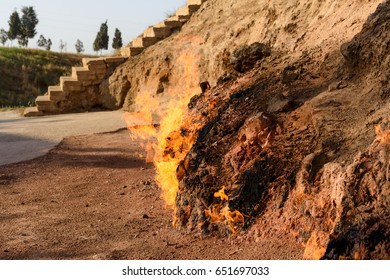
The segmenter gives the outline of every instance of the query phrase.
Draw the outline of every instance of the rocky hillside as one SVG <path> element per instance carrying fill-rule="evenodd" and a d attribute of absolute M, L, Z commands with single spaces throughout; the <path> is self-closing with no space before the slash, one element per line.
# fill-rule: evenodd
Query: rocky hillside
<path fill-rule="evenodd" d="M 147 105 L 156 121 L 160 121 L 156 111 L 166 106 L 178 96 L 199 92 L 198 83 L 208 80 L 213 88 L 191 98 L 182 126 L 173 127 L 165 139 L 163 147 L 163 159 L 176 160 L 175 168 L 177 183 L 174 203 L 176 224 L 182 228 L 203 233 L 236 234 L 241 228 L 240 239 L 252 240 L 293 237 L 305 247 L 305 259 L 388 259 L 390 255 L 389 130 L 389 33 L 390 1 L 316 1 L 250 1 L 208 0 L 179 33 L 149 48 L 141 55 L 120 66 L 110 79 L 110 92 L 128 93 L 116 96 L 117 103 L 132 111 Z M 144 104 L 134 102 L 143 96 L 152 97 Z"/>
<path fill-rule="evenodd" d="M 352 0 L 344 1 L 327 0 L 323 1 L 292 1 L 278 0 L 271 3 L 267 1 L 245 0 L 232 1 L 216 0 L 209 0 L 204 3 L 199 11 L 183 26 L 181 31 L 144 51 L 142 55 L 132 58 L 125 64 L 117 70 L 115 75 L 111 77 L 111 94 L 116 95 L 118 105 L 122 105 L 128 110 L 132 104 L 136 94 L 146 91 L 152 95 L 159 97 L 170 92 L 182 92 L 182 82 L 183 64 L 180 59 L 186 52 L 190 52 L 199 65 L 198 74 L 186 83 L 196 85 L 200 82 L 207 80 L 214 86 L 219 78 L 227 71 L 224 67 L 228 56 L 239 46 L 256 42 L 264 43 L 272 47 L 274 55 L 283 56 L 283 63 L 288 64 L 304 54 L 313 57 L 321 63 L 327 57 L 327 63 L 336 63 L 340 45 L 348 41 L 359 32 L 368 15 L 373 12 L 381 1 L 356 1 Z"/>

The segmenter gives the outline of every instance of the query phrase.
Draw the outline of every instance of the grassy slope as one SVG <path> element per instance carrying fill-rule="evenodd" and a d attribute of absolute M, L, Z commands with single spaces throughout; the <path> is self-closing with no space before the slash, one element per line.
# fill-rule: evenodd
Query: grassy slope
<path fill-rule="evenodd" d="M 0 47 L 0 107 L 17 106 L 24 106 L 33 104 L 36 96 L 43 94 L 47 91 L 47 87 L 59 83 L 59 76 L 70 75 L 72 66 L 81 65 L 82 56 L 75 54 L 67 54 L 31 49 L 9 48 Z"/>

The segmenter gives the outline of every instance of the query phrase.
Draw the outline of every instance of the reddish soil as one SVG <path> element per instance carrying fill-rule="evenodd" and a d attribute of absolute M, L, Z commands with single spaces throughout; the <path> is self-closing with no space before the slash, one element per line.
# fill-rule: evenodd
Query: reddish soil
<path fill-rule="evenodd" d="M 287 239 L 246 241 L 240 234 L 227 238 L 185 232 L 172 226 L 172 211 L 165 208 L 157 185 L 154 180 L 155 168 L 151 165 L 145 163 L 143 150 L 138 143 L 131 141 L 126 130 L 121 132 L 72 137 L 66 139 L 47 155 L 31 161 L 0 167 L 0 259 L 236 259 L 300 259 L 303 255 L 303 247 Z"/>

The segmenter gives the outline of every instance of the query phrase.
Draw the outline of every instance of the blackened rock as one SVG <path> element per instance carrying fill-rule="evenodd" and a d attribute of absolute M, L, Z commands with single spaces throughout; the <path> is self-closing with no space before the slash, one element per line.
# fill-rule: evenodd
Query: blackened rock
<path fill-rule="evenodd" d="M 241 73 L 244 73 L 254 68 L 257 62 L 271 55 L 271 49 L 267 45 L 260 43 L 256 42 L 248 46 L 246 45 L 240 47 L 236 49 L 233 53 L 230 58 L 230 63 L 234 70 Z"/>
<path fill-rule="evenodd" d="M 234 74 L 230 73 L 224 73 L 223 75 L 218 78 L 217 85 L 221 85 L 227 82 L 237 79 L 238 76 Z"/>
<path fill-rule="evenodd" d="M 299 74 L 300 76 L 298 69 L 294 66 L 288 66 L 283 70 L 281 80 L 282 78 L 282 83 L 285 84 L 291 83 L 299 78 Z"/>

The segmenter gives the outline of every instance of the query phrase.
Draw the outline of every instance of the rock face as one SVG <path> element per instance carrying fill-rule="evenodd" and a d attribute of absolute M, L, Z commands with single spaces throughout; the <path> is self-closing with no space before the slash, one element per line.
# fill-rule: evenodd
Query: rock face
<path fill-rule="evenodd" d="M 269 47 L 263 44 L 256 42 L 248 46 L 242 46 L 236 49 L 231 56 L 229 62 L 233 69 L 240 73 L 244 73 L 250 70 L 254 67 L 256 63 L 267 57 L 271 55 L 271 51 Z"/>
<path fill-rule="evenodd" d="M 223 235 L 236 233 L 240 229 L 246 229 L 241 238 L 256 239 L 268 236 L 279 238 L 293 236 L 305 246 L 305 259 L 388 259 L 390 255 L 390 161 L 389 98 L 382 93 L 390 81 L 388 71 L 390 65 L 388 47 L 390 28 L 388 24 L 390 1 L 385 1 L 363 26 L 363 30 L 340 49 L 346 60 L 335 60 L 339 64 L 327 67 L 329 56 L 319 67 L 318 58 L 303 54 L 292 61 L 274 56 L 237 80 L 226 82 L 193 98 L 189 107 L 192 115 L 202 116 L 199 128 L 183 127 L 187 134 L 196 135 L 196 141 L 178 168 L 179 190 L 176 201 L 177 224 L 181 227 L 206 233 L 217 232 Z M 280 109 L 270 110 L 274 98 L 290 100 Z M 281 76 L 296 72 L 300 74 L 286 82 Z M 337 86 L 327 90 L 336 82 Z"/>
<path fill-rule="evenodd" d="M 148 92 L 155 95 L 157 99 L 165 98 L 169 92 L 183 92 L 181 58 L 187 51 L 198 57 L 199 70 L 193 79 L 197 83 L 208 80 L 212 86 L 216 85 L 219 78 L 227 72 L 226 67 L 232 53 L 241 46 L 250 45 L 256 42 L 267 45 L 276 56 L 284 56 L 286 60 L 294 61 L 301 56 L 306 58 L 315 57 L 325 67 L 335 67 L 330 62 L 340 58 L 339 49 L 341 43 L 350 41 L 355 34 L 359 32 L 368 15 L 373 12 L 382 0 L 366 1 L 336 1 L 332 0 L 316 1 L 292 1 L 278 0 L 274 1 L 240 0 L 234 1 L 215 0 L 204 2 L 200 8 L 180 30 L 164 40 L 144 50 L 141 56 L 132 57 L 115 71 L 113 80 L 115 84 L 127 82 L 131 85 L 124 97 L 116 94 L 115 99 L 121 99 L 124 109 L 131 110 L 136 95 Z M 227 73 L 220 81 L 227 81 L 239 77 L 241 73 Z M 290 62 L 284 67 L 293 66 Z"/>
<path fill-rule="evenodd" d="M 359 77 L 366 75 L 370 78 L 376 79 L 380 78 L 382 85 L 381 95 L 385 100 L 390 95 L 390 87 L 388 81 L 390 77 L 390 70 L 388 67 L 390 59 L 390 38 L 388 25 L 390 18 L 390 6 L 387 0 L 378 7 L 378 8 L 374 13 L 370 15 L 368 21 L 364 24 L 363 29 L 352 41 L 346 43 L 341 46 L 341 53 L 345 59 L 348 70 L 348 74 Z M 381 45 L 377 43 L 381 41 Z"/>

